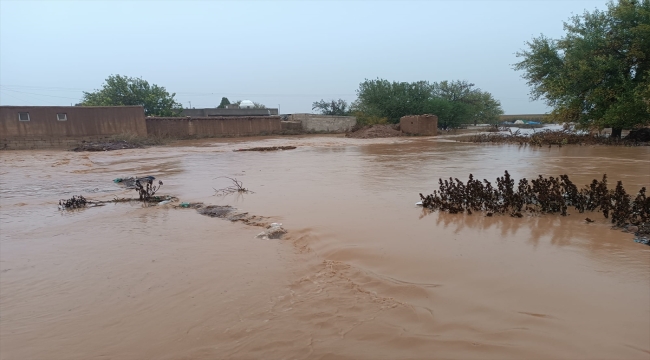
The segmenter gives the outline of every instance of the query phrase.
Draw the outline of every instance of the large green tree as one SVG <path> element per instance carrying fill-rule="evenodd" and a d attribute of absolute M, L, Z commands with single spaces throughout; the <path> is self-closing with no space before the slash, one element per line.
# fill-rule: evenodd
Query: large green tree
<path fill-rule="evenodd" d="M 86 106 L 117 106 L 142 105 L 146 116 L 178 116 L 182 110 L 182 105 L 174 100 L 175 93 L 169 94 L 165 88 L 154 84 L 149 84 L 146 80 L 118 75 L 111 75 L 105 81 L 101 89 L 90 92 L 84 92 L 82 102 L 77 105 Z"/>
<path fill-rule="evenodd" d="M 584 128 L 613 128 L 612 135 L 619 138 L 622 130 L 650 124 L 650 0 L 621 0 L 615 3 L 609 2 L 605 11 L 597 10 L 574 16 L 564 23 L 565 35 L 559 39 L 551 39 L 542 35 L 527 43 L 528 49 L 518 52 L 517 56 L 524 59 L 514 65 L 514 70 L 521 70 L 531 89 L 531 99 L 542 99 L 553 108 L 552 117 L 559 121 L 576 121 Z"/>
<path fill-rule="evenodd" d="M 326 101 L 322 99 L 319 101 L 313 102 L 312 106 L 312 110 L 317 110 L 323 115 L 327 115 L 346 116 L 350 114 L 350 109 L 349 105 L 346 101 L 342 99 Z"/>
<path fill-rule="evenodd" d="M 435 114 L 439 119 L 439 127 L 444 128 L 456 127 L 468 123 L 487 122 L 492 123 L 503 113 L 500 103 L 492 97 L 490 93 L 474 87 L 474 84 L 464 81 L 446 81 L 430 83 L 426 81 L 410 82 L 392 82 L 382 79 L 366 80 L 360 84 L 357 94 L 358 98 L 353 105 L 353 112 L 372 118 L 386 119 L 388 122 L 397 123 L 402 116 L 408 115 Z"/>

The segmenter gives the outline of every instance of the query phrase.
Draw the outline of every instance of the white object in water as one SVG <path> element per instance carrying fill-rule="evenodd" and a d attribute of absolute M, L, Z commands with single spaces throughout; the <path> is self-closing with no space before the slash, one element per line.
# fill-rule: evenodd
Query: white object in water
<path fill-rule="evenodd" d="M 169 203 L 172 201 L 170 200 L 165 200 L 158 203 L 159 207 L 160 205 L 164 205 Z"/>
<path fill-rule="evenodd" d="M 422 201 L 417 202 L 415 205 L 418 206 L 423 206 L 423 205 Z"/>

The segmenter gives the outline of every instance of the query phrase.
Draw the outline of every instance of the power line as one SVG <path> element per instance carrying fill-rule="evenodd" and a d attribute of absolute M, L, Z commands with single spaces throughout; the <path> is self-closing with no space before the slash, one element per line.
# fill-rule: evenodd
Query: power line
<path fill-rule="evenodd" d="M 15 85 L 0 85 L 0 87 L 11 88 L 27 89 L 46 90 L 66 91 L 73 92 L 78 92 L 85 91 L 85 89 L 72 88 L 58 87 L 49 87 L 37 86 Z"/>
<path fill-rule="evenodd" d="M 5 93 L 4 96 L 8 96 L 15 99 L 19 100 L 19 101 L 27 104 L 27 103 L 31 104 L 31 101 L 27 100 L 17 97 L 14 95 Z M 1 92 L 4 89 L 0 89 Z"/>
<path fill-rule="evenodd" d="M 20 93 L 33 95 L 50 97 L 61 98 L 77 100 L 79 100 L 79 97 L 75 98 L 59 96 L 42 94 L 33 93 L 15 90 L 7 89 L 3 89 L 1 90 L 15 92 Z"/>

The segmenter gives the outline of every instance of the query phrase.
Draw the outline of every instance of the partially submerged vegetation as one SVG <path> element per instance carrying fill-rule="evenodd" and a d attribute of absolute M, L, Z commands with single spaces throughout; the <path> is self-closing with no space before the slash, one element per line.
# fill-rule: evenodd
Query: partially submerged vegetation
<path fill-rule="evenodd" d="M 434 190 L 432 194 L 425 196 L 421 194 L 422 206 L 427 209 L 445 211 L 451 213 L 462 213 L 485 212 L 486 216 L 497 214 L 507 214 L 513 217 L 523 217 L 523 213 L 552 214 L 568 215 L 568 208 L 573 207 L 580 213 L 587 211 L 599 211 L 616 226 L 646 237 L 650 234 L 650 198 L 646 197 L 646 188 L 642 187 L 634 197 L 626 192 L 621 181 L 617 182 L 615 189 L 608 189 L 606 174 L 601 181 L 595 180 L 580 189 L 572 183 L 567 175 L 546 178 L 541 175 L 529 182 L 526 178 L 521 179 L 515 187 L 515 181 L 506 170 L 504 176 L 497 178 L 495 186 L 487 180 L 476 180 L 471 173 L 466 184 L 458 179 L 439 180 L 439 190 Z"/>
<path fill-rule="evenodd" d="M 73 196 L 69 199 L 63 199 L 59 201 L 59 209 L 64 210 L 69 210 L 83 208 L 90 206 L 102 206 L 108 203 L 113 203 L 137 201 L 148 203 L 168 203 L 177 199 L 170 196 L 155 196 L 156 192 L 160 189 L 164 182 L 158 181 L 157 187 L 154 183 L 155 177 L 151 176 L 136 178 L 137 177 L 126 178 L 118 178 L 112 181 L 116 183 L 122 183 L 129 189 L 133 189 L 137 191 L 139 196 L 138 198 L 115 198 L 111 200 L 97 201 L 89 200 L 80 195 Z"/>
<path fill-rule="evenodd" d="M 544 130 L 528 135 L 523 134 L 518 131 L 508 133 L 496 132 L 475 134 L 467 138 L 467 141 L 477 143 L 495 143 L 525 145 L 536 146 L 560 146 L 573 144 L 578 145 L 625 145 L 630 146 L 649 145 L 648 141 L 639 141 L 646 138 L 632 136 L 633 132 L 624 139 L 609 137 L 594 136 L 587 133 L 583 133 L 567 130 Z"/>

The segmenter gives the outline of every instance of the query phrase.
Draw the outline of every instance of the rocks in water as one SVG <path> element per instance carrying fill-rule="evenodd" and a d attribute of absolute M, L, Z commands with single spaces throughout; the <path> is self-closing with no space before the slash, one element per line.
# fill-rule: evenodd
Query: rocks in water
<path fill-rule="evenodd" d="M 226 218 L 226 216 L 234 211 L 234 208 L 230 206 L 223 206 L 212 205 L 200 208 L 197 210 L 200 214 L 212 217 L 222 218 Z"/>
<path fill-rule="evenodd" d="M 282 236 L 288 232 L 283 228 L 281 223 L 273 223 L 268 226 L 266 230 L 258 234 L 256 237 L 262 239 L 266 240 L 271 239 L 281 239 Z"/>

